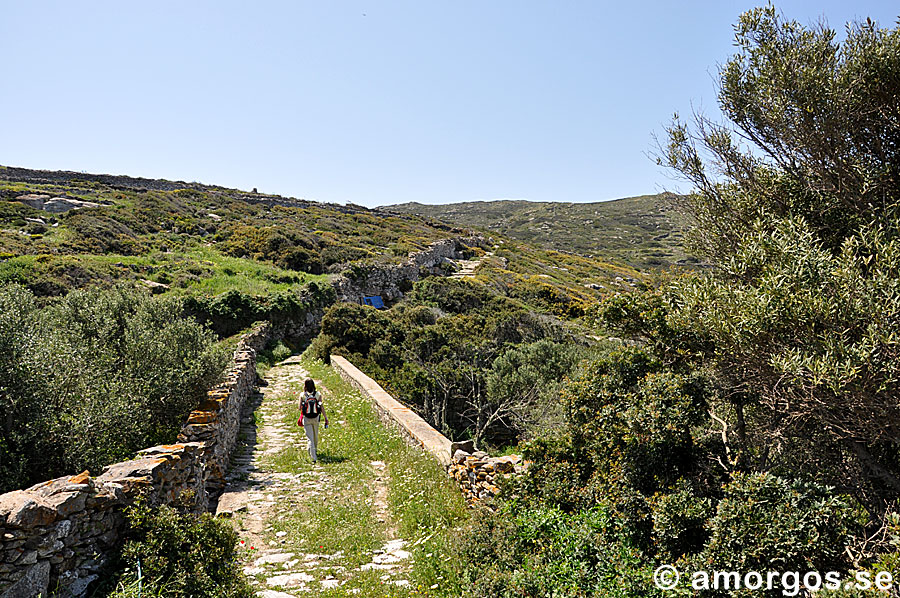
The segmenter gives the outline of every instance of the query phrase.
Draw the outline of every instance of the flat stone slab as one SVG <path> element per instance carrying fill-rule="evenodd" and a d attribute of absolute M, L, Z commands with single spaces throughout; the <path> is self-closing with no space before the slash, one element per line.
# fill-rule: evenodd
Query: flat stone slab
<path fill-rule="evenodd" d="M 235 491 L 237 492 L 228 492 L 224 493 L 220 496 L 215 515 L 218 516 L 229 516 L 237 512 L 246 511 L 250 500 L 246 492 Z"/>
<path fill-rule="evenodd" d="M 278 591 L 272 590 L 263 590 L 265 591 L 258 592 L 257 596 L 261 598 L 297 598 L 294 595 Z"/>
<path fill-rule="evenodd" d="M 254 563 L 257 567 L 264 564 L 274 564 L 283 563 L 291 560 L 294 556 L 294 552 L 288 552 L 284 553 L 276 553 L 263 556 L 257 559 Z"/>
<path fill-rule="evenodd" d="M 274 586 L 287 587 L 296 586 L 314 581 L 316 579 L 311 575 L 304 572 L 300 572 L 296 573 L 293 573 L 275 576 L 267 579 L 266 584 Z"/>
<path fill-rule="evenodd" d="M 411 555 L 410 553 L 404 550 L 397 550 L 397 551 L 373 557 L 372 562 L 376 564 L 386 564 L 399 563 L 400 561 L 408 559 Z"/>

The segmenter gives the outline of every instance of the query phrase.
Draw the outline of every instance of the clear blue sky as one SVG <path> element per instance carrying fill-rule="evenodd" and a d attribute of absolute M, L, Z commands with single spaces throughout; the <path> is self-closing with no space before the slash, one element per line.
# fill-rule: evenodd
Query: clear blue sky
<path fill-rule="evenodd" d="M 0 164 L 198 181 L 318 200 L 374 206 L 409 201 L 435 203 L 502 198 L 568 201 L 596 201 L 654 192 L 677 185 L 646 155 L 673 112 L 688 113 L 693 105 L 715 115 L 715 68 L 732 53 L 732 26 L 740 12 L 760 3 L 730 1 L 678 2 L 481 0 L 216 2 L 64 2 L 5 2 L 0 19 L 0 53 L 3 57 Z M 884 26 L 895 26 L 900 9 L 895 1 L 790 1 L 775 3 L 787 16 L 808 23 L 823 16 L 839 31 L 848 19 L 870 16 Z"/>

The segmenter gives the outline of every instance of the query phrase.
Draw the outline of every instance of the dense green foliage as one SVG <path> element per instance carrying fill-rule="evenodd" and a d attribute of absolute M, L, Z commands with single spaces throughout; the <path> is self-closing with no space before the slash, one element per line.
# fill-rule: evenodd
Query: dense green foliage
<path fill-rule="evenodd" d="M 334 302 L 335 294 L 331 286 L 311 282 L 304 287 L 272 292 L 266 295 L 254 295 L 232 289 L 218 295 L 191 295 L 185 299 L 185 308 L 201 322 L 209 324 L 220 336 L 230 336 L 246 328 L 257 320 L 270 320 L 276 327 L 296 321 L 302 321 L 309 312 L 320 309 Z"/>
<path fill-rule="evenodd" d="M 655 290 L 607 299 L 593 313 L 601 327 L 632 339 L 633 345 L 610 351 L 587 367 L 565 389 L 565 431 L 533 441 L 525 451 L 533 466 L 467 546 L 470 568 L 489 571 L 472 589 L 478 596 L 654 595 L 650 574 L 658 564 L 676 564 L 681 571 L 846 571 L 853 568 L 883 568 L 898 576 L 896 500 L 900 494 L 900 427 L 897 341 L 900 306 L 900 219 L 900 155 L 897 92 L 900 87 L 900 29 L 882 30 L 869 22 L 849 27 L 846 41 L 838 43 L 832 30 L 783 21 L 772 7 L 743 14 L 735 30 L 738 52 L 721 70 L 720 103 L 732 126 L 699 118 L 694 129 L 675 121 L 662 160 L 694 182 L 696 191 L 679 202 L 693 222 L 691 246 L 717 268 L 711 272 L 679 276 Z M 739 146 L 743 140 L 757 145 L 753 152 Z M 604 575 L 608 561 L 617 564 L 611 575 Z"/>
<path fill-rule="evenodd" d="M 508 502 L 498 513 L 481 517 L 475 524 L 463 549 L 462 556 L 468 565 L 464 573 L 474 595 L 507 598 L 515 596 L 653 596 L 650 568 L 642 562 L 630 539 L 623 536 L 615 515 L 601 506 L 570 514 L 550 505 L 522 507 Z"/>
<path fill-rule="evenodd" d="M 325 313 L 320 334 L 313 342 L 314 354 L 323 360 L 336 353 L 351 359 L 414 407 L 437 428 L 455 437 L 473 437 L 479 444 L 484 438 L 496 445 L 510 442 L 533 428 L 561 418 L 558 388 L 563 378 L 574 369 L 586 349 L 572 344 L 573 334 L 560 320 L 535 313 L 516 300 L 506 296 L 477 281 L 432 278 L 416 283 L 404 301 L 386 312 L 351 304 L 336 304 Z"/>
<path fill-rule="evenodd" d="M 215 343 L 214 335 L 184 314 L 183 300 L 153 297 L 146 293 L 125 289 L 75 291 L 42 308 L 32 294 L 18 285 L 6 285 L 0 291 L 0 491 L 10 490 L 52 477 L 89 469 L 97 472 L 101 466 L 129 457 L 138 449 L 172 441 L 189 411 L 205 396 L 205 391 L 219 380 L 228 356 Z"/>
<path fill-rule="evenodd" d="M 719 275 L 685 280 L 677 286 L 670 301 L 672 326 L 703 336 L 715 347 L 706 353 L 707 364 L 720 373 L 723 418 L 734 422 L 729 442 L 741 467 L 815 471 L 817 478 L 853 492 L 876 514 L 900 493 L 897 345 L 900 276 L 898 247 L 900 196 L 900 131 L 896 93 L 900 85 L 900 28 L 885 31 L 868 22 L 851 26 L 843 44 L 825 27 L 806 28 L 780 19 L 772 8 L 744 14 L 736 31 L 741 51 L 722 71 L 721 105 L 743 137 L 754 140 L 765 157 L 740 151 L 730 131 L 701 119 L 695 136 L 678 122 L 671 129 L 668 161 L 698 186 L 685 205 L 700 224 L 693 243 L 718 263 Z M 706 175 L 709 168 L 733 173 L 726 182 L 714 182 Z M 712 165 L 699 162 L 700 147 L 712 154 Z"/>
<path fill-rule="evenodd" d="M 682 244 L 683 219 L 672 208 L 670 200 L 665 195 L 650 195 L 593 203 L 536 202 L 521 200 L 507 200 L 466 202 L 442 205 L 413 203 L 385 206 L 386 211 L 424 216 L 461 226 L 474 227 L 562 251 L 618 260 L 637 268 L 664 267 L 676 264 L 693 265 L 699 261 L 685 253 Z"/>
<path fill-rule="evenodd" d="M 124 535 L 125 542 L 104 585 L 109 589 L 102 595 L 112 598 L 139 598 L 143 596 L 156 596 L 170 598 L 249 598 L 254 595 L 238 561 L 237 534 L 228 522 L 218 520 L 207 514 L 198 515 L 181 513 L 167 506 L 152 509 L 142 502 L 130 508 L 127 514 L 128 525 Z"/>

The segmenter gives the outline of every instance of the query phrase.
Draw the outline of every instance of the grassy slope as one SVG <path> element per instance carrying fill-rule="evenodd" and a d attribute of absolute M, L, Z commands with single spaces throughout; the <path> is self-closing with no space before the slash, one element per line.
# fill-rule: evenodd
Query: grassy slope
<path fill-rule="evenodd" d="M 0 280 L 17 282 L 24 285 L 51 284 L 55 282 L 64 286 L 80 286 L 79 277 L 97 282 L 148 281 L 169 285 L 173 293 L 196 293 L 214 295 L 233 289 L 252 295 L 264 295 L 284 290 L 315 280 L 321 280 L 326 276 L 290 271 L 265 263 L 223 255 L 212 247 L 200 245 L 170 252 L 153 251 L 139 256 L 115 254 L 94 255 L 90 254 L 62 255 L 43 254 L 14 256 L 0 262 Z"/>
<path fill-rule="evenodd" d="M 252 194 L 215 188 L 164 191 L 111 187 L 90 181 L 71 180 L 53 183 L 6 180 L 0 170 L 0 280 L 25 283 L 40 295 L 56 295 L 83 286 L 145 279 L 170 285 L 173 292 L 193 292 L 215 294 L 231 289 L 262 295 L 321 277 L 315 273 L 339 272 L 341 263 L 356 261 L 396 262 L 433 241 L 457 235 L 463 231 L 445 226 L 434 226 L 417 217 L 376 215 L 363 209 L 348 210 L 340 206 L 284 199 L 284 207 L 246 201 Z M 53 214 L 26 206 L 14 199 L 25 193 L 63 196 L 100 203 L 101 207 Z M 307 265 L 291 256 L 294 250 L 306 251 L 316 263 Z"/>
<path fill-rule="evenodd" d="M 384 211 L 425 216 L 459 226 L 468 226 L 501 233 L 517 239 L 564 251 L 619 260 L 637 268 L 662 267 L 678 263 L 688 259 L 682 248 L 682 225 L 662 194 L 628 198 L 605 202 L 587 203 L 532 202 L 515 200 L 472 202 L 444 205 L 402 204 L 383 207 Z"/>
<path fill-rule="evenodd" d="M 201 186 L 150 190 L 69 177 L 62 180 L 17 180 L 0 169 L 0 282 L 12 281 L 24 284 L 40 295 L 57 295 L 78 287 L 148 280 L 170 285 L 164 292 L 214 295 L 232 289 L 259 296 L 298 287 L 327 273 L 339 272 L 347 263 L 398 262 L 431 242 L 471 232 L 419 216 L 256 195 L 240 191 Z M 628 289 L 640 275 L 629 267 L 602 259 L 589 259 L 570 253 L 560 253 L 491 233 L 499 245 L 495 258 L 485 260 L 474 279 L 524 298 L 538 311 L 554 312 L 554 297 L 566 296 L 572 302 L 586 305 L 605 293 Z M 25 193 L 60 195 L 101 203 L 101 207 L 52 214 L 25 206 L 15 198 Z M 297 259 L 297 252 L 309 258 L 309 263 Z"/>

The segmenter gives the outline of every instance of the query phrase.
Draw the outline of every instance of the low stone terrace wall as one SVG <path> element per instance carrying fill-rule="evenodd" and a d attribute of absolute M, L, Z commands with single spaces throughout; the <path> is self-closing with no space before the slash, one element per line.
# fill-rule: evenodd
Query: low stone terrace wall
<path fill-rule="evenodd" d="M 192 412 L 178 437 L 179 444 L 158 446 L 141 450 L 135 459 L 110 465 L 94 478 L 87 472 L 44 482 L 27 489 L 0 495 L 0 598 L 29 598 L 40 595 L 48 597 L 50 589 L 62 596 L 81 596 L 98 577 L 109 556 L 117 545 L 124 522 L 123 509 L 142 493 L 153 504 L 173 504 L 197 512 L 207 511 L 210 496 L 222 489 L 230 454 L 236 443 L 242 407 L 254 390 L 256 381 L 256 353 L 265 346 L 270 334 L 270 324 L 261 321 L 242 337 L 234 354 L 233 362 L 222 384 L 209 391 L 207 399 Z"/>
<path fill-rule="evenodd" d="M 387 424 L 399 429 L 402 435 L 413 445 L 420 446 L 433 455 L 446 468 L 448 475 L 456 481 L 469 503 L 493 497 L 499 492 L 498 484 L 501 479 L 524 472 L 526 465 L 518 455 L 491 457 L 483 451 L 475 451 L 471 441 L 454 443 L 432 427 L 416 413 L 392 397 L 376 382 L 343 357 L 332 355 L 330 359 L 332 367 L 349 383 L 360 391 L 372 401 L 380 418 Z"/>

